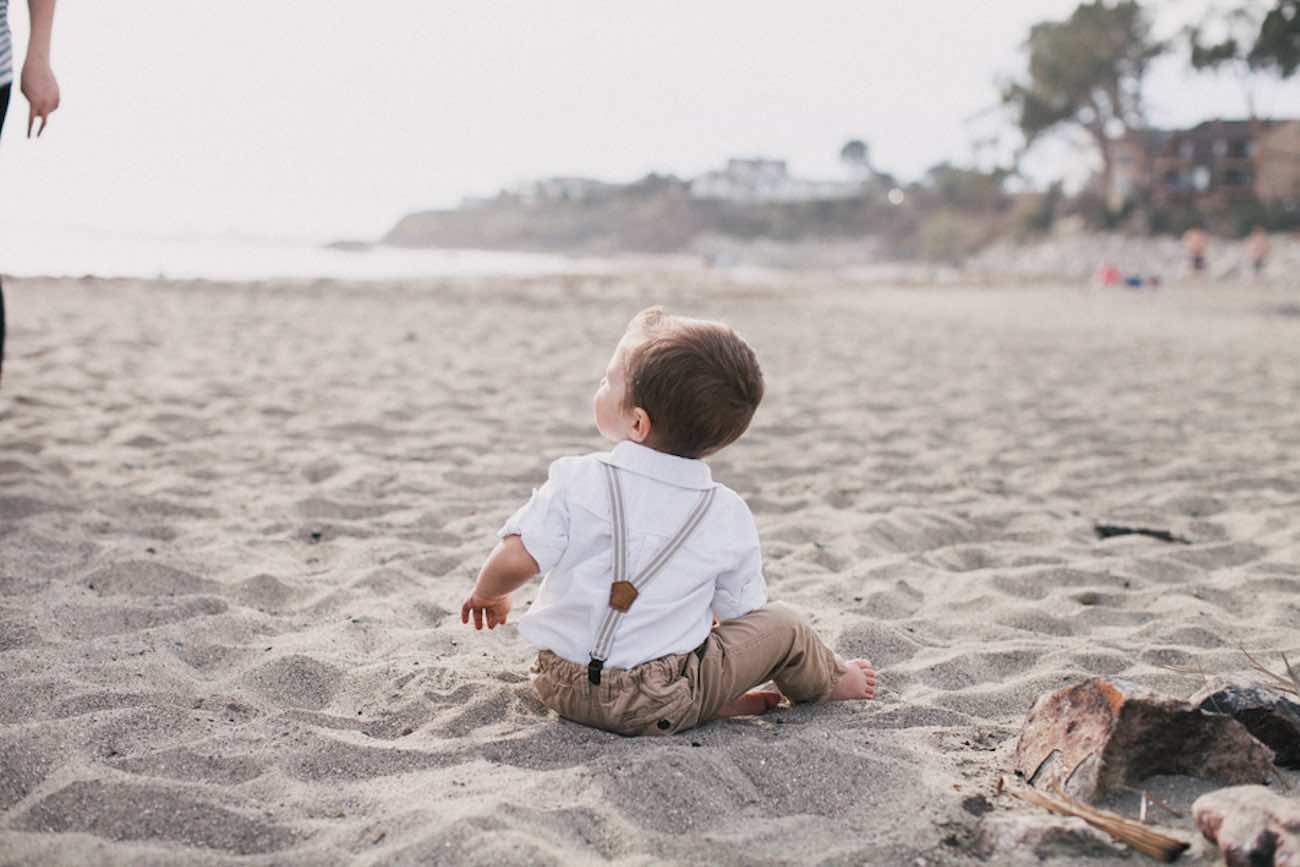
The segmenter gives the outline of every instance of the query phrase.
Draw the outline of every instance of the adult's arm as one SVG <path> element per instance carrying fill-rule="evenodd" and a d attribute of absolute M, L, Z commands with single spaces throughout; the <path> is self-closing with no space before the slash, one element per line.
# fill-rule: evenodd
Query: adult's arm
<path fill-rule="evenodd" d="M 49 114 L 58 108 L 60 95 L 58 84 L 50 65 L 50 49 L 55 0 L 28 0 L 31 23 L 29 43 L 21 75 L 21 91 L 30 104 L 27 134 L 30 138 L 35 120 L 39 117 L 41 122 L 37 132 L 38 137 L 43 131 Z"/>

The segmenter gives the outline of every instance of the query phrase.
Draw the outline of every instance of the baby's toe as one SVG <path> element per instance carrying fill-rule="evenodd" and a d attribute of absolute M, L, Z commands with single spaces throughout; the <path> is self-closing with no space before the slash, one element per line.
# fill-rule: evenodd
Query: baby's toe
<path fill-rule="evenodd" d="M 869 699 L 874 697 L 876 693 L 877 681 L 877 673 L 868 659 L 854 660 L 865 675 L 864 696 Z"/>

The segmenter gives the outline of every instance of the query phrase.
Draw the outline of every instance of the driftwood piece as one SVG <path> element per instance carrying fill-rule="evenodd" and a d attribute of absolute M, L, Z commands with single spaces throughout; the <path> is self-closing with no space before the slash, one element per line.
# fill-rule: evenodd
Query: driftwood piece
<path fill-rule="evenodd" d="M 1167 863 L 1175 860 L 1191 845 L 1186 841 L 1114 813 L 1090 806 L 1070 797 L 1058 788 L 1050 795 L 1020 784 L 1009 782 L 1004 778 L 999 781 L 999 790 L 1025 802 L 1035 804 L 1059 815 L 1076 817 L 1105 832 L 1113 838 L 1148 856 Z"/>
<path fill-rule="evenodd" d="M 1058 785 L 1068 796 L 1090 802 L 1155 774 L 1182 774 L 1230 783 L 1265 783 L 1273 776 L 1273 752 L 1230 717 L 1206 713 L 1188 702 L 1161 696 L 1120 679 L 1096 678 L 1039 697 L 1025 720 L 1015 754 L 1015 769 L 1030 785 L 1047 790 Z"/>

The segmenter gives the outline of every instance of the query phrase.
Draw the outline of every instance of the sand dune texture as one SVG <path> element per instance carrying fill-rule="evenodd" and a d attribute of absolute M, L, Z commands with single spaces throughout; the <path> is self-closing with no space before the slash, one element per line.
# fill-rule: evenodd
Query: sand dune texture
<path fill-rule="evenodd" d="M 1022 717 L 1037 694 L 1089 675 L 1115 675 L 1183 697 L 1203 684 L 1177 667 L 1244 675 L 1240 643 L 1267 660 L 1300 648 L 1300 308 L 1275 293 L 1165 289 L 1160 294 L 866 290 L 789 275 L 760 281 L 681 273 L 367 286 L 8 280 L 12 355 L 0 397 L 0 862 L 20 864 L 965 864 L 984 814 L 1029 808 L 990 800 Z M 769 396 L 747 438 L 712 461 L 716 476 L 747 497 L 761 526 L 771 595 L 805 609 L 840 654 L 869 656 L 881 667 L 883 694 L 877 703 L 784 709 L 663 739 L 627 740 L 556 720 L 532 698 L 526 673 L 531 651 L 512 626 L 479 634 L 460 625 L 457 609 L 503 518 L 525 498 L 555 456 L 601 448 L 589 418 L 589 395 L 625 320 L 646 303 L 732 322 L 753 341 L 768 372 Z M 1134 536 L 1098 539 L 1095 521 L 1172 530 L 1190 545 Z"/>

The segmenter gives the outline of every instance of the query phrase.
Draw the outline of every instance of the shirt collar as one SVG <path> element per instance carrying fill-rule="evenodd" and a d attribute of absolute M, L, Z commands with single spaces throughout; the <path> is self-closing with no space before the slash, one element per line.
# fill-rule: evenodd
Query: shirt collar
<path fill-rule="evenodd" d="M 661 452 L 631 441 L 621 441 L 611 452 L 598 456 L 601 461 L 619 468 L 680 487 L 699 490 L 705 490 L 715 486 L 709 466 L 703 460 L 684 458 Z"/>

